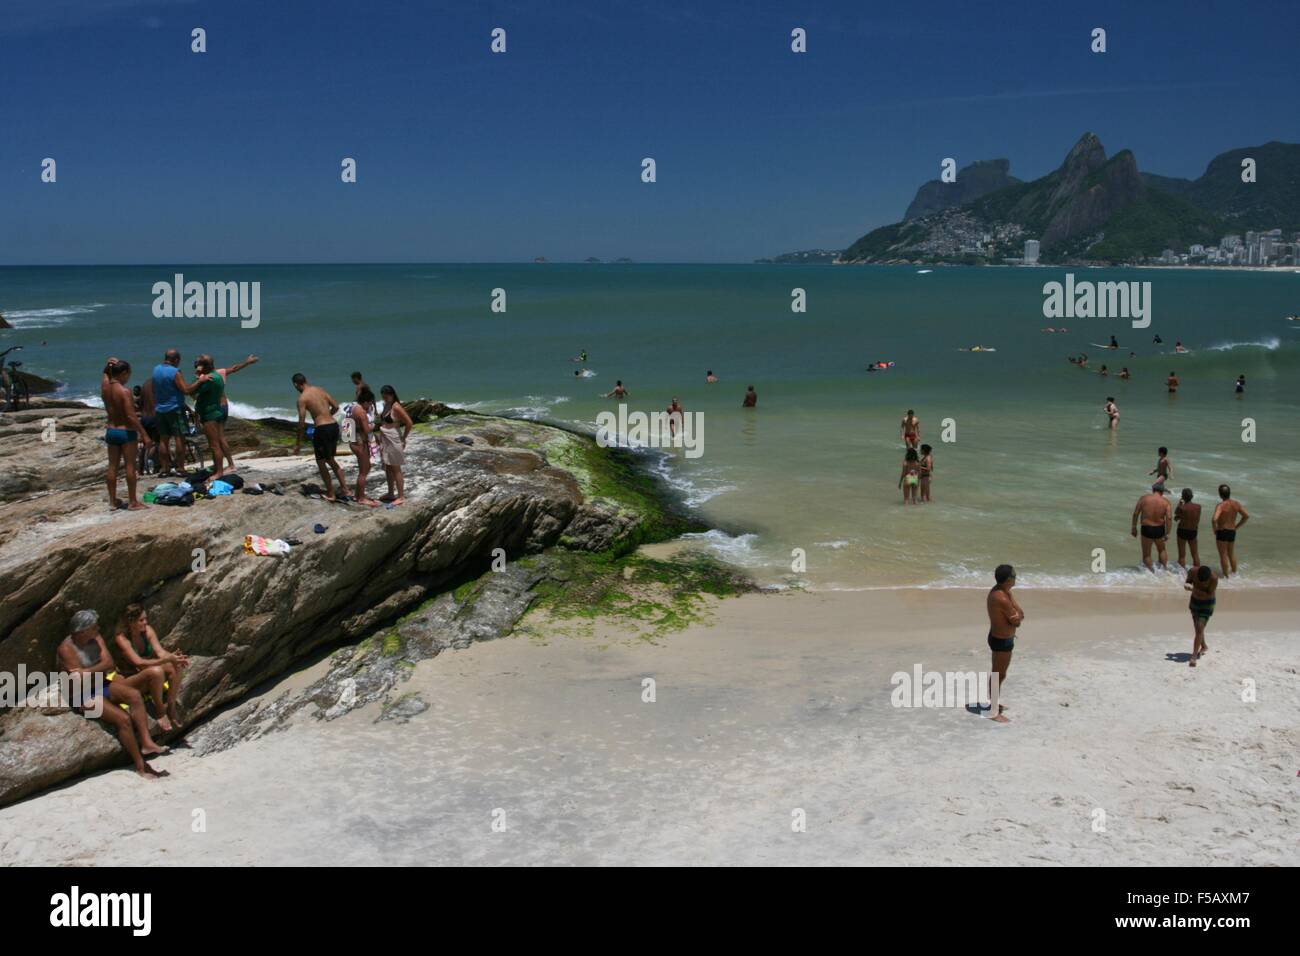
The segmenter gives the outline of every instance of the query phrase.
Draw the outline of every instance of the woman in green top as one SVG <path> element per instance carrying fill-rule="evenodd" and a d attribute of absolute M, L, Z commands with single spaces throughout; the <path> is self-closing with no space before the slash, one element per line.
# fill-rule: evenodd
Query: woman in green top
<path fill-rule="evenodd" d="M 197 375 L 195 393 L 195 411 L 213 454 L 215 470 L 211 476 L 212 480 L 219 479 L 227 470 L 232 471 L 236 470 L 232 455 L 224 434 L 225 413 L 222 405 L 225 389 L 224 378 L 215 370 L 213 360 L 210 355 L 200 355 L 194 364 Z M 223 460 L 229 462 L 228 468 L 223 464 Z"/>

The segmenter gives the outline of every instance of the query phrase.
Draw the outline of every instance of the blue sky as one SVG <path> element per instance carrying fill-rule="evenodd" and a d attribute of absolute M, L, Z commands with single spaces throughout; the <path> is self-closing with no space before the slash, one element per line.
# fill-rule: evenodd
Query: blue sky
<path fill-rule="evenodd" d="M 1007 157 L 1021 179 L 1052 170 L 1084 130 L 1096 131 L 1109 152 L 1132 147 L 1143 170 L 1195 178 L 1217 152 L 1271 140 L 1300 141 L 1293 2 L 883 4 L 768 2 L 764 0 L 440 3 L 417 0 L 5 0 L 0 35 L 0 264 L 181 262 L 496 261 L 628 256 L 640 261 L 741 261 L 804 247 L 842 248 L 869 229 L 899 218 L 919 183 L 937 176 L 940 161 Z M 1091 54 L 1089 34 L 1096 25 L 1108 30 L 1108 53 Z M 340 183 L 340 160 L 357 159 L 359 183 Z M 190 30 L 206 28 L 209 53 L 190 53 Z M 790 52 L 790 30 L 808 30 L 808 54 Z M 492 55 L 489 33 L 507 29 L 508 53 Z M 58 183 L 40 183 L 40 162 L 57 159 Z M 657 161 L 658 183 L 640 182 L 641 159 Z"/>

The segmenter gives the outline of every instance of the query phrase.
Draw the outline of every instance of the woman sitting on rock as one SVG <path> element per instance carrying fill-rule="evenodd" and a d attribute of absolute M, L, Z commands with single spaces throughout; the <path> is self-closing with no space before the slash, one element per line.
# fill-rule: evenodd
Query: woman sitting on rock
<path fill-rule="evenodd" d="M 125 610 L 115 638 L 118 661 L 122 662 L 120 669 L 124 675 L 131 676 L 151 667 L 161 667 L 166 677 L 165 704 L 155 699 L 154 706 L 161 716 L 164 712 L 171 725 L 179 726 L 175 703 L 189 659 L 184 653 L 168 651 L 162 645 L 154 629 L 149 624 L 145 610 L 141 604 L 130 604 Z"/>

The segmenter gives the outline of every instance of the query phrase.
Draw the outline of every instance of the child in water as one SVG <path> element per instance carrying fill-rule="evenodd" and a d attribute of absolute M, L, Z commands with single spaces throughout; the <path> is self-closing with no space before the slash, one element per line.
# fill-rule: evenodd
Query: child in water
<path fill-rule="evenodd" d="M 906 453 L 899 480 L 898 485 L 903 491 L 903 504 L 909 503 L 909 495 L 911 504 L 918 504 L 917 496 L 920 480 L 921 466 L 918 453 L 915 448 L 909 448 Z"/>

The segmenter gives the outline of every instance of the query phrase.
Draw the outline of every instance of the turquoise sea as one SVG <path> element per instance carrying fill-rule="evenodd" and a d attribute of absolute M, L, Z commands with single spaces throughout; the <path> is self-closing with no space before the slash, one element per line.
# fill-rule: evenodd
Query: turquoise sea
<path fill-rule="evenodd" d="M 645 456 L 715 528 L 702 542 L 770 583 L 823 588 L 981 585 L 999 561 L 1019 566 L 1022 585 L 1179 588 L 1172 578 L 1153 580 L 1137 570 L 1138 544 L 1128 535 L 1129 517 L 1162 443 L 1170 448 L 1175 490 L 1189 485 L 1207 506 L 1224 480 L 1253 515 L 1239 539 L 1243 587 L 1300 583 L 1300 382 L 1300 321 L 1300 274 L 1245 271 L 947 268 L 744 265 L 396 265 L 0 268 L 0 309 L 17 329 L 0 333 L 0 348 L 22 343 L 24 368 L 66 381 L 70 397 L 95 396 L 99 370 L 109 353 L 128 358 L 141 376 L 172 345 L 189 359 L 204 350 L 226 365 L 255 352 L 262 362 L 232 378 L 230 392 L 236 413 L 289 415 L 295 400 L 289 377 L 299 370 L 340 397 L 349 393 L 348 373 L 359 368 L 370 383 L 477 409 L 592 427 L 598 412 L 615 406 L 599 396 L 622 378 L 634 409 L 661 410 L 677 395 L 687 411 L 704 413 L 704 454 Z M 1136 331 L 1123 319 L 1044 320 L 1042 286 L 1069 271 L 1079 280 L 1152 282 L 1152 328 Z M 261 282 L 261 325 L 244 330 L 237 319 L 156 319 L 151 288 L 178 272 L 188 280 Z M 915 408 L 937 459 L 932 505 L 904 508 L 896 485 L 903 453 L 897 425 L 907 408 Z M 1100 406 L 1113 394 L 1123 414 L 1118 434 L 1108 432 Z M 583 348 L 595 377 L 575 380 L 572 358 Z M 1095 374 L 1102 363 L 1132 371 L 1128 382 Z M 807 313 L 791 312 L 791 289 L 806 289 Z M 1080 371 L 1065 360 L 1086 350 L 1094 371 Z M 507 312 L 490 311 L 493 288 L 505 289 Z M 1092 573 L 1094 548 L 1106 550 L 1107 573 Z M 748 384 L 759 392 L 758 409 L 740 408 Z M 955 442 L 938 441 L 943 419 L 955 422 Z M 1184 383 L 1174 398 L 1163 384 L 1172 369 Z M 1114 334 L 1123 348 L 1113 353 L 1094 348 Z M 806 571 L 791 571 L 793 550 L 806 553 Z M 1242 441 L 1244 418 L 1255 422 L 1256 441 Z M 866 372 L 875 359 L 896 362 L 888 372 Z M 1233 394 L 1238 373 L 1248 380 L 1244 397 Z M 1070 327 L 1064 335 L 1039 331 L 1053 323 Z M 1179 338 L 1192 354 L 1170 355 Z M 997 352 L 961 352 L 974 344 Z"/>

